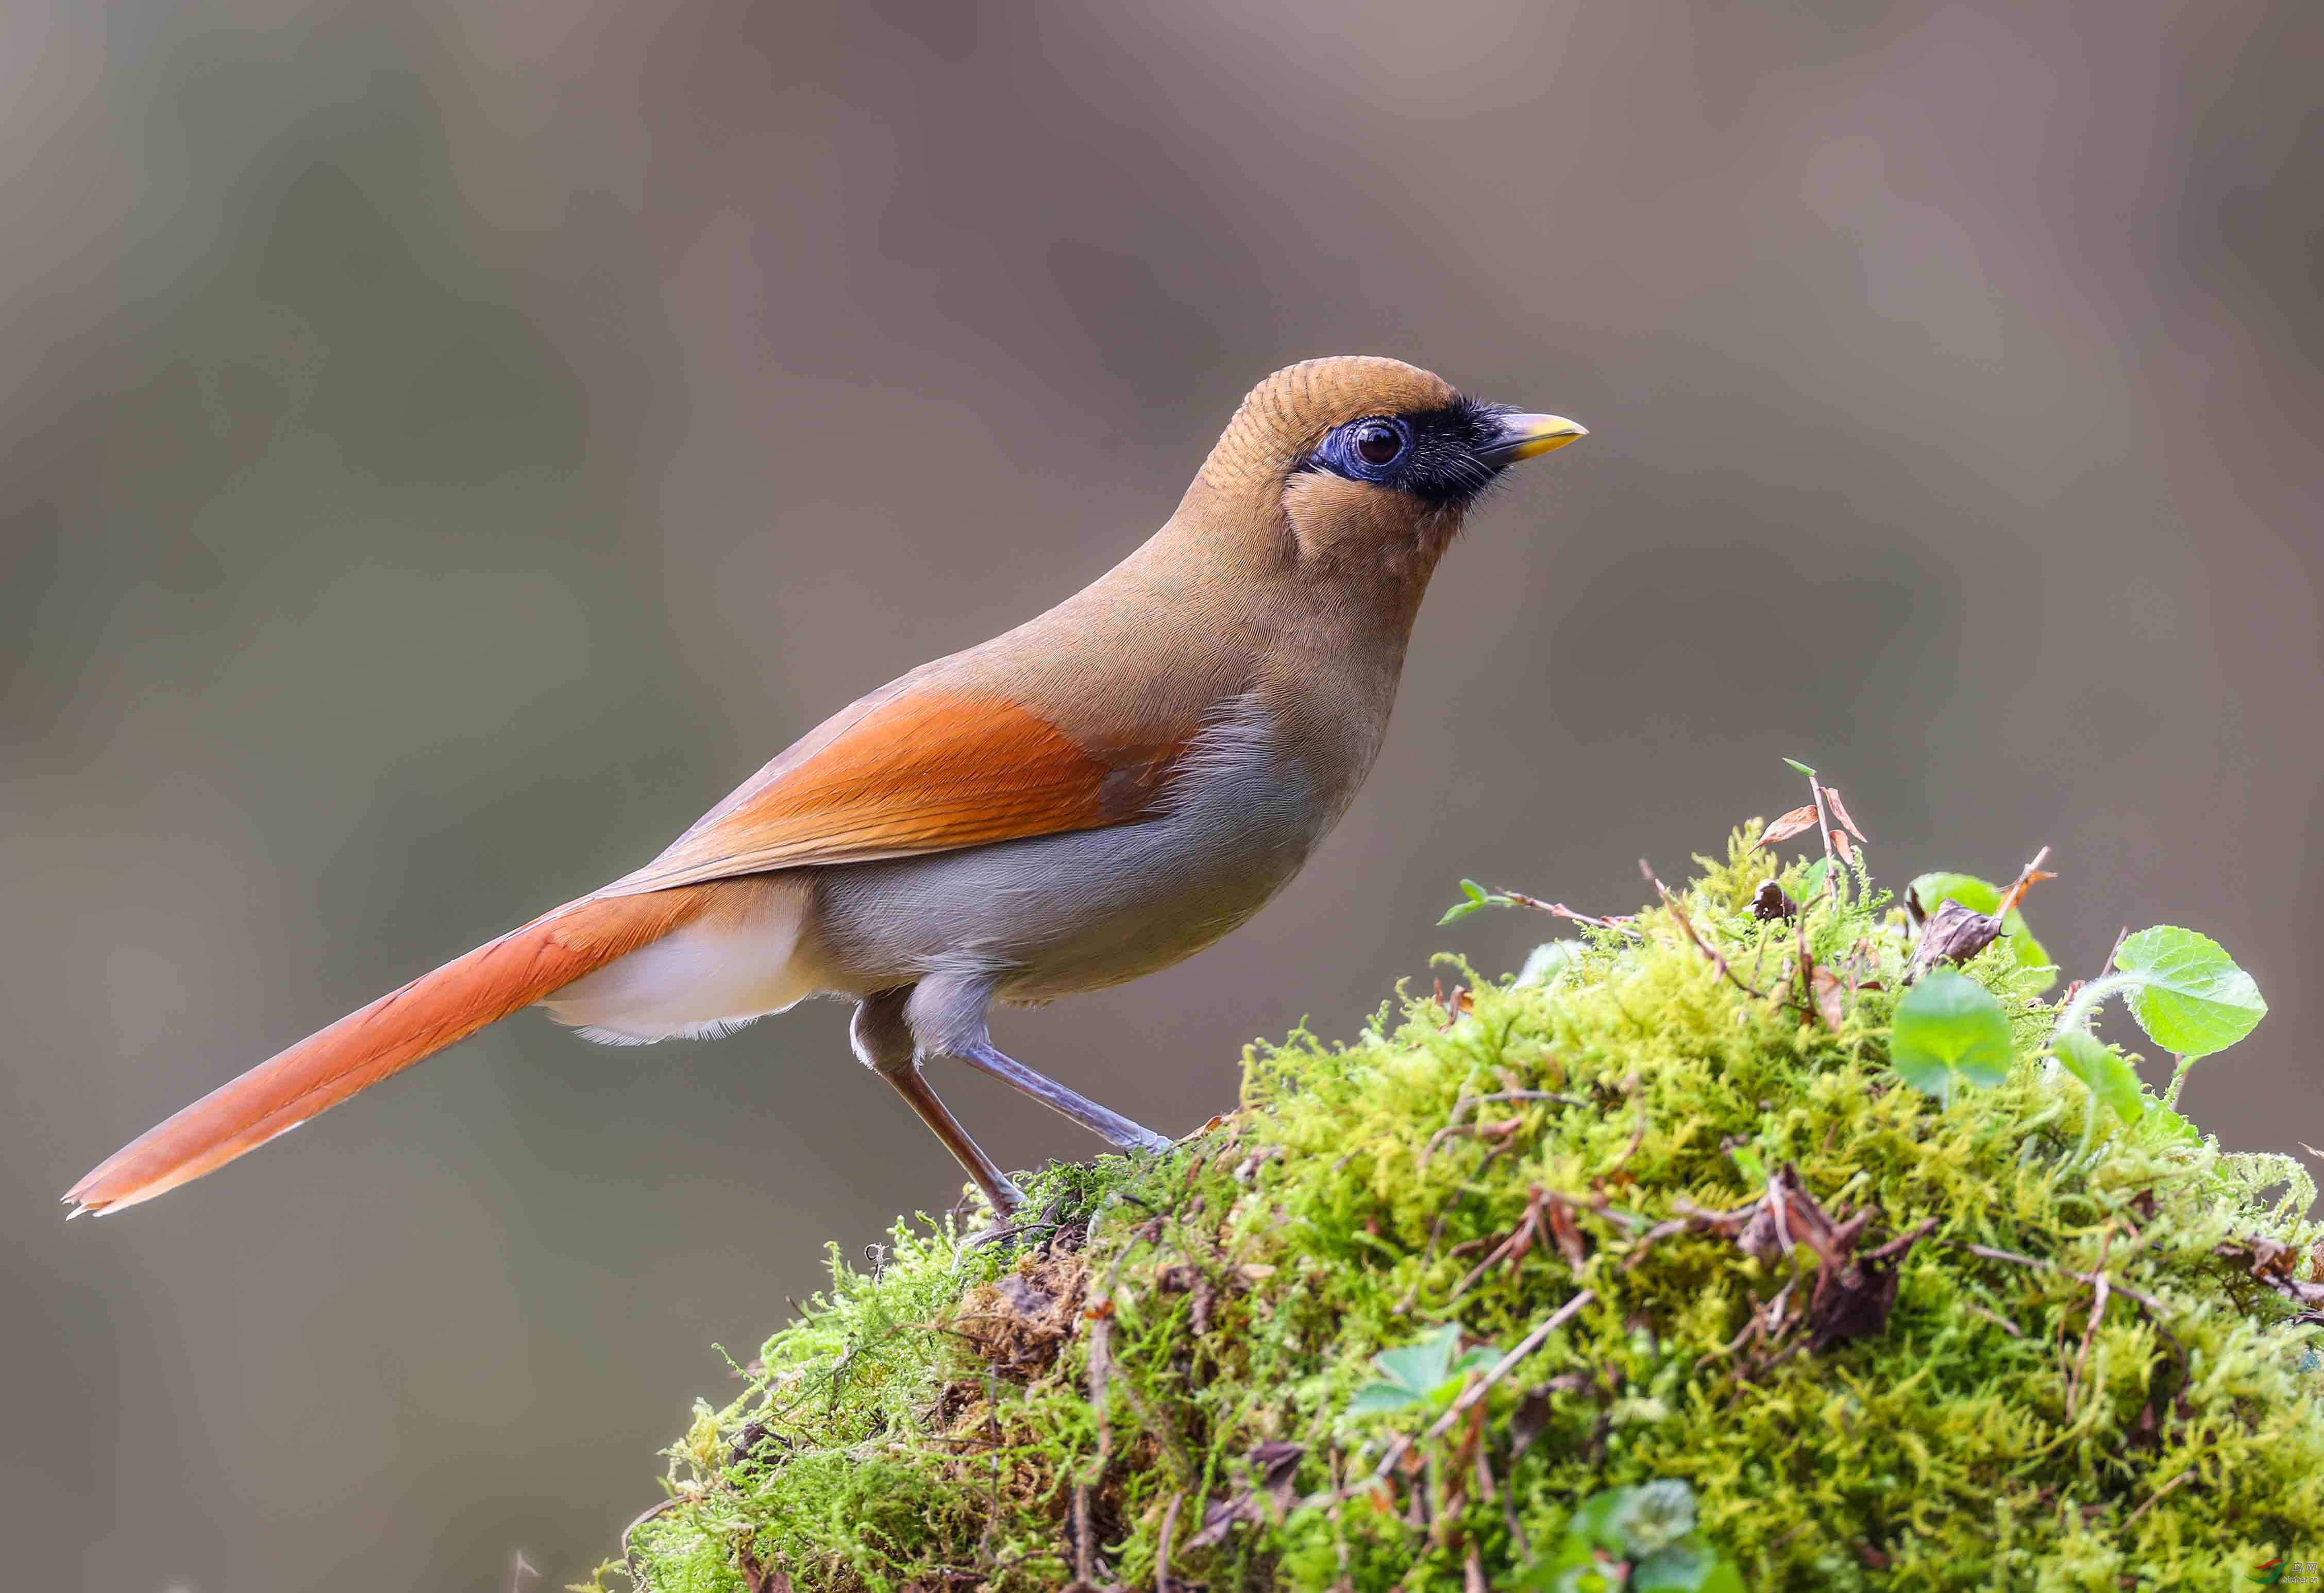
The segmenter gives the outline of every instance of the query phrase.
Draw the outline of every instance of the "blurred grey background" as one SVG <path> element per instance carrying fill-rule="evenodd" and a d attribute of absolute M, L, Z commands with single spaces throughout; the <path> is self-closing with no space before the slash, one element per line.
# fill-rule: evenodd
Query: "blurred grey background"
<path fill-rule="evenodd" d="M 1739 820 L 1798 800 L 1783 753 L 1817 761 L 1847 794 L 1887 879 L 1941 865 L 2006 877 L 2045 842 L 2061 874 L 2031 906 L 2070 969 L 2091 970 L 2120 925 L 2173 920 L 2214 933 L 2256 973 L 2275 1010 L 2254 1039 L 2195 1073 L 2193 1110 L 2236 1146 L 2324 1143 L 2317 1080 L 2319 498 L 2324 9 L 2310 5 L 71 5 L 10 0 L 0 72 L 0 867 L 6 881 L 0 1091 L 0 1494 L 12 1586 L 198 1592 L 506 1588 L 520 1551 L 552 1587 L 608 1553 L 687 1414 L 817 1283 L 821 1250 L 954 1197 L 954 1167 L 844 1047 L 842 1008 L 813 1006 L 723 1043 L 602 1050 L 526 1015 L 197 1187 L 108 1221 L 62 1225 L 54 1196 L 115 1145 L 253 1061 L 437 961 L 641 861 L 776 749 L 845 699 L 1069 594 L 1159 523 L 1245 388 L 1296 357 L 1380 351 L 1594 429 L 1494 502 L 1438 576 L 1382 764 L 1319 862 L 1257 925 L 1165 977 L 1002 1022 L 1004 1045 L 1145 1120 L 1182 1130 L 1231 1100 L 1241 1044 L 1301 1020 L 1341 1036 L 1443 946 L 1505 970 L 1552 925 L 1503 915 L 1434 929 L 1462 874 L 1617 910 Z M 947 1089 L 1005 1163 L 1091 1152 L 1072 1128 L 965 1074 Z"/>

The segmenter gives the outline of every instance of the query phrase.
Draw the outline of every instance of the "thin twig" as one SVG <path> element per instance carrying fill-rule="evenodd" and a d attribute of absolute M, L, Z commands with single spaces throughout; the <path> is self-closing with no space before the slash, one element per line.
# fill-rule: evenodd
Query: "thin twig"
<path fill-rule="evenodd" d="M 1880 1262 L 1907 1251 L 1939 1227 L 1939 1219 L 1931 1217 L 1858 1258 L 1863 1261 Z M 1859 1219 L 1869 1213 L 1858 1212 Z M 1845 1185 L 1840 1193 L 1846 1193 Z"/>
<path fill-rule="evenodd" d="M 2008 1319 L 1972 1302 L 1968 1303 L 1968 1309 L 1995 1323 L 2003 1329 L 2013 1337 L 2021 1339 L 2024 1336 L 2022 1329 Z"/>
<path fill-rule="evenodd" d="M 1644 1100 L 1634 1096 L 1637 1110 L 1637 1120 L 1631 1136 L 1620 1156 L 1597 1177 L 1601 1180 L 1610 1178 L 1622 1172 L 1642 1146 L 1647 1126 L 1647 1118 Z M 1635 1093 L 1638 1087 L 1638 1077 L 1634 1073 L 1625 1080 L 1626 1087 Z"/>
<path fill-rule="evenodd" d="M 1705 942 L 1697 932 L 1687 914 L 1655 874 L 1646 860 L 1641 859 L 1638 863 L 1643 875 L 1657 892 L 1663 903 L 1691 944 L 1711 962 L 1719 974 L 1745 993 L 1759 999 L 1766 999 L 1766 994 L 1747 984 L 1732 971 L 1723 955 Z"/>
<path fill-rule="evenodd" d="M 1078 1584 L 1084 1587 L 1092 1585 L 1093 1563 L 1092 1534 L 1089 1515 L 1090 1490 L 1087 1482 L 1079 1482 L 1074 1486 L 1072 1508 L 1074 1542 L 1075 1579 Z"/>
<path fill-rule="evenodd" d="M 2037 879 L 2052 877 L 2042 874 L 2042 865 L 2049 856 L 2050 849 L 2046 844 L 2039 850 L 2035 855 L 2024 868 L 2012 884 L 2002 895 L 1995 916 L 2004 917 L 2018 906 Z"/>
<path fill-rule="evenodd" d="M 2094 1280 L 2094 1302 L 2076 1361 L 2068 1380 L 2065 1402 L 2065 1418 L 2070 1424 L 2072 1421 L 2083 1377 L 2086 1373 L 2096 1333 L 2101 1324 L 2110 1291 L 2110 1283 L 2103 1270 L 2114 1232 L 2110 1222 L 2101 1235 L 2099 1257 L 2091 1275 Z"/>
<path fill-rule="evenodd" d="M 1839 897 L 1839 870 L 1830 818 L 1820 777 L 1811 773 L 1811 785 L 1818 816 L 1818 827 L 1827 865 L 1825 878 L 1828 895 L 1836 902 Z"/>
<path fill-rule="evenodd" d="M 1093 1553 L 1090 1504 L 1093 1483 L 1102 1482 L 1111 1462 L 1111 1433 L 1107 1395 L 1110 1368 L 1110 1331 L 1113 1316 L 1110 1284 L 1106 1299 L 1100 1303 L 1091 1325 L 1088 1369 L 1089 1398 L 1097 1427 L 1093 1465 L 1089 1475 L 1076 1480 L 1072 1496 L 1075 1533 L 1075 1571 L 1078 1581 L 1089 1585 L 1093 1580 Z"/>
<path fill-rule="evenodd" d="M 1432 1263 L 1445 1226 L 1451 1215 L 1464 1203 L 1470 1192 L 1469 1183 L 1464 1183 L 1454 1190 L 1452 1196 L 1440 1210 L 1432 1225 L 1431 1233 L 1418 1272 L 1407 1294 L 1392 1309 L 1392 1315 L 1406 1315 L 1415 1306 L 1428 1267 Z M 1492 1147 L 1481 1160 L 1471 1178 L 1480 1177 L 1492 1162 L 1508 1147 L 1503 1145 Z"/>
<path fill-rule="evenodd" d="M 2153 1496 L 2125 1519 L 2124 1524 L 2126 1528 L 2178 1487 L 2197 1475 L 2192 1469 L 2181 1473 L 2163 1485 Z"/>
<path fill-rule="evenodd" d="M 1558 1092 L 1526 1089 L 1509 1089 L 1489 1093 L 1463 1097 L 1455 1104 L 1450 1121 L 1457 1123 L 1467 1107 L 1517 1101 L 1551 1101 L 1565 1105 L 1582 1107 L 1592 1104 L 1585 1099 Z"/>
<path fill-rule="evenodd" d="M 1529 1249 L 1532 1243 L 1546 1238 L 1540 1229 L 1540 1192 L 1537 1186 L 1524 1215 L 1515 1229 L 1454 1286 L 1446 1302 L 1448 1305 L 1457 1300 L 1489 1271 L 1510 1257 L 1521 1245 Z"/>
<path fill-rule="evenodd" d="M 2055 1263 L 1967 1241 L 1942 1239 L 1934 1242 L 1956 1246 L 1980 1257 L 2035 1269 L 2051 1271 L 2094 1287 L 2098 1285 L 2098 1277 L 2091 1274 L 2078 1272 Z M 2109 1278 L 2107 1285 L 2110 1291 L 2133 1300 L 2158 1316 L 2164 1314 L 2165 1308 L 2160 1300 Z"/>
<path fill-rule="evenodd" d="M 1158 1534 L 1156 1571 L 1156 1593 L 1170 1593 L 1169 1563 L 1173 1535 L 1178 1516 L 1185 1496 L 1184 1489 L 1173 1495 L 1167 1506 L 1161 1523 Z"/>
<path fill-rule="evenodd" d="M 687 1502 L 683 1496 L 676 1496 L 655 1504 L 641 1513 L 622 1531 L 618 1540 L 622 1550 L 625 1563 L 631 1562 L 634 1552 L 631 1541 L 632 1534 L 644 1524 Z"/>
<path fill-rule="evenodd" d="M 1497 893 L 1513 904 L 1540 911 L 1573 922 L 1635 935 L 1638 933 L 1628 924 L 1608 917 L 1582 913 L 1562 903 L 1546 901 L 1526 894 L 1503 889 Z"/>
<path fill-rule="evenodd" d="M 1384 1482 L 1416 1442 L 1434 1442 L 1485 1397 L 1487 1393 L 1561 1326 L 1597 1299 L 1594 1289 L 1583 1289 L 1528 1333 L 1525 1339 L 1456 1398 L 1451 1407 L 1417 1439 L 1398 1438 L 1372 1473 L 1371 1483 Z"/>

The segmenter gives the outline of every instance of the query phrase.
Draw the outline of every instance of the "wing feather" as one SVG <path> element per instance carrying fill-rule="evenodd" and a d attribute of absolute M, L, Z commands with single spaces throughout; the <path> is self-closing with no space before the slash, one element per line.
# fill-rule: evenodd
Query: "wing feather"
<path fill-rule="evenodd" d="M 1019 703 L 998 695 L 923 685 L 908 678 L 839 714 L 767 766 L 647 866 L 606 888 L 600 895 L 633 894 L 774 869 L 908 856 L 1123 823 L 1144 815 L 1184 741 L 1132 741 L 1131 744 L 1089 748 Z"/>

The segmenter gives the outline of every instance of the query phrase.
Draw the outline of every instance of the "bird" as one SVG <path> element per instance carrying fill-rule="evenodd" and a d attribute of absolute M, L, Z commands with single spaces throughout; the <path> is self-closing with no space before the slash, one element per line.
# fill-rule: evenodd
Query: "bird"
<path fill-rule="evenodd" d="M 1574 421 L 1467 398 L 1438 376 L 1389 357 L 1335 356 L 1291 364 L 1250 391 L 1161 529 L 1084 589 L 995 639 L 913 669 L 829 717 L 765 765 L 650 862 L 402 985 L 225 1083 L 111 1156 L 65 1193 L 72 1213 L 119 1211 L 191 1181 L 504 1017 L 534 1004 L 592 1038 L 622 1044 L 722 1035 L 818 994 L 853 999 L 850 1047 L 932 1130 L 1002 1220 L 1024 1197 L 935 1092 L 926 1064 L 943 1057 L 997 1077 L 1125 1152 L 1167 1148 L 1172 1141 L 1025 1066 L 992 1045 L 987 1012 L 1110 987 L 1178 962 L 1243 924 L 1291 880 L 1346 810 L 1380 750 L 1423 592 L 1465 516 L 1509 466 L 1587 435 Z"/>

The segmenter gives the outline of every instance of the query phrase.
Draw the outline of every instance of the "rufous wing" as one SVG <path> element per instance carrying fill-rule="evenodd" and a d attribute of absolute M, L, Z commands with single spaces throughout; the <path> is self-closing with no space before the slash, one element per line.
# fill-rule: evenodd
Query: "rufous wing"
<path fill-rule="evenodd" d="M 843 713 L 768 765 L 650 863 L 598 894 L 630 895 L 770 870 L 902 857 L 1120 824 L 1145 815 L 1171 765 L 1192 735 L 1156 730 L 1125 732 L 1102 745 L 1088 746 L 1018 701 L 990 692 L 952 689 L 908 678 Z"/>

